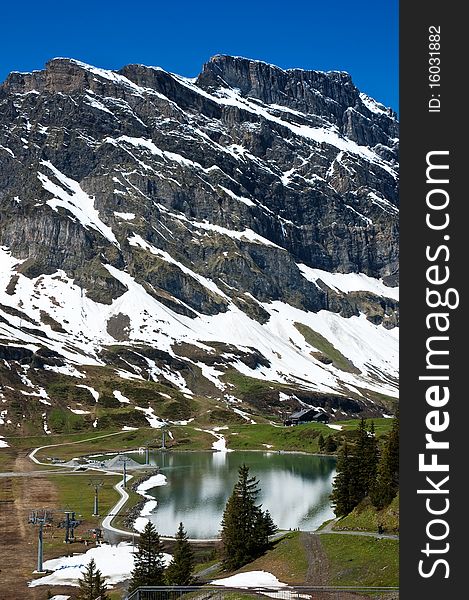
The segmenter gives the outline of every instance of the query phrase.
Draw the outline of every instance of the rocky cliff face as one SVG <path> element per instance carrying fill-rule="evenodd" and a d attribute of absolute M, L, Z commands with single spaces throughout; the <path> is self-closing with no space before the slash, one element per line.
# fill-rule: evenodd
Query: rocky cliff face
<path fill-rule="evenodd" d="M 194 81 L 151 67 L 130 64 L 117 72 L 101 70 L 70 59 L 51 59 L 44 71 L 11 74 L 0 88 L 0 241 L 3 267 L 0 282 L 0 333 L 4 339 L 5 371 L 14 366 L 2 393 L 24 407 L 24 396 L 55 404 L 63 399 L 51 392 L 49 379 L 60 373 L 76 391 L 77 379 L 92 378 L 87 369 L 106 369 L 118 377 L 168 387 L 170 398 L 211 398 L 231 410 L 239 402 L 249 403 L 260 413 L 274 413 L 306 401 L 333 410 L 382 411 L 396 391 L 397 355 L 398 189 L 398 124 L 394 113 L 358 91 L 347 73 L 288 70 L 241 58 L 216 55 Z M 267 391 L 259 400 L 244 390 L 251 377 L 262 381 Z M 12 348 L 30 355 L 18 360 Z"/>

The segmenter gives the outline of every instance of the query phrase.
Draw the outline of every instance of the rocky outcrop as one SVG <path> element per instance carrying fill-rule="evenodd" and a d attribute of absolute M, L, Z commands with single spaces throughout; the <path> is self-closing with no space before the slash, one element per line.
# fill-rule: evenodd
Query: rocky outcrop
<path fill-rule="evenodd" d="M 305 313 L 330 312 L 347 319 L 364 314 L 373 325 L 391 329 L 398 325 L 398 305 L 392 288 L 347 289 L 326 286 L 303 269 L 365 276 L 395 286 L 398 276 L 398 124 L 395 113 L 359 92 L 348 73 L 290 70 L 239 57 L 215 56 L 205 64 L 195 81 L 152 67 L 130 64 L 117 71 L 106 71 L 69 59 L 52 59 L 41 72 L 11 74 L 0 87 L 0 245 L 13 261 L 5 287 L 3 322 L 22 329 L 35 339 L 51 335 L 86 354 L 91 347 L 94 360 L 108 360 L 107 344 L 142 342 L 163 346 L 167 354 L 154 362 L 196 379 L 199 369 L 215 368 L 208 359 L 186 357 L 180 365 L 168 349 L 205 338 L 199 330 L 188 338 L 182 332 L 165 344 L 157 336 L 168 335 L 187 319 L 209 323 L 212 317 L 228 320 L 235 309 L 259 326 L 270 327 L 274 302 Z M 212 330 L 207 340 L 226 344 L 216 365 L 275 370 L 265 348 L 235 350 L 232 337 L 217 339 Z M 65 304 L 63 287 L 73 299 L 82 321 L 59 314 Z M 138 325 L 131 314 L 131 298 L 145 298 L 138 310 Z M 142 370 L 154 359 L 144 354 L 140 366 L 132 353 L 131 363 Z M 26 288 L 30 303 L 18 300 Z M 118 365 L 124 369 L 127 359 L 120 354 Z M 331 362 L 317 361 L 327 371 Z"/>

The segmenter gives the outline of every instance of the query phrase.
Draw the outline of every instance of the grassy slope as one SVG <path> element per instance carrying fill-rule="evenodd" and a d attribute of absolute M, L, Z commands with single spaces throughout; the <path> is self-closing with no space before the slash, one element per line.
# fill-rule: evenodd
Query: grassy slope
<path fill-rule="evenodd" d="M 83 474 L 65 475 L 59 474 L 48 476 L 49 481 L 54 485 L 57 493 L 57 499 L 54 506 L 49 507 L 53 510 L 54 525 L 44 529 L 44 559 L 53 558 L 68 552 L 84 552 L 86 548 L 80 543 L 76 543 L 70 546 L 64 546 L 65 529 L 57 527 L 58 522 L 64 518 L 63 510 L 76 510 L 76 518 L 82 521 L 75 531 L 75 537 L 92 540 L 91 528 L 99 527 L 101 518 L 92 516 L 94 495 L 94 490 L 89 483 L 91 478 L 96 478 L 96 474 L 85 473 Z M 101 515 L 107 514 L 119 497 L 112 486 L 120 480 L 120 476 L 101 476 L 105 484 L 99 491 L 99 506 Z"/>
<path fill-rule="evenodd" d="M 97 473 L 91 473 L 75 474 L 71 475 L 66 475 L 58 474 L 47 476 L 54 484 L 57 490 L 59 502 L 63 508 L 69 508 L 76 511 L 78 518 L 82 518 L 89 522 L 95 522 L 97 526 L 100 518 L 92 516 L 93 509 L 94 489 L 90 483 L 93 479 L 103 481 L 104 485 L 99 489 L 99 508 L 101 515 L 107 514 L 111 508 L 119 498 L 118 494 L 112 487 L 122 478 L 118 475 L 114 476 L 104 475 Z"/>
<path fill-rule="evenodd" d="M 315 453 L 319 452 L 318 443 L 318 437 L 321 432 L 325 436 L 335 432 L 323 424 L 317 423 L 311 423 L 292 427 L 278 427 L 271 425 L 248 425 L 232 426 L 227 430 L 223 432 L 227 440 L 228 447 L 232 449 L 242 450 L 251 449 L 266 450 L 268 445 L 272 446 L 271 450 L 300 451 Z"/>
<path fill-rule="evenodd" d="M 82 434 L 33 437 L 23 438 L 8 438 L 10 445 L 20 449 L 28 449 L 44 445 L 63 444 L 67 445 L 46 448 L 35 455 L 40 460 L 45 460 L 49 457 L 55 457 L 65 459 L 70 459 L 77 456 L 95 453 L 102 453 L 114 451 L 139 448 L 148 444 L 152 447 L 158 448 L 161 444 L 161 431 L 147 427 L 132 431 L 119 432 L 115 435 L 104 436 L 111 432 L 98 432 Z M 172 448 L 183 450 L 210 449 L 215 439 L 212 435 L 189 426 L 173 426 L 169 428 L 177 442 Z M 167 443 L 171 445 L 171 440 L 167 439 Z"/>
<path fill-rule="evenodd" d="M 132 431 L 117 432 L 110 430 L 73 434 L 24 437 L 8 437 L 8 443 L 16 450 L 27 450 L 41 446 L 59 444 L 69 444 L 45 449 L 38 452 L 35 456 L 42 461 L 50 457 L 68 459 L 81 455 L 138 448 L 148 444 L 157 449 L 161 443 L 161 431 L 147 427 Z M 319 422 L 292 427 L 286 427 L 263 424 L 229 425 L 228 429 L 221 431 L 227 440 L 228 447 L 235 450 L 268 450 L 270 445 L 272 450 L 299 451 L 318 453 L 318 436 L 322 432 L 324 436 L 338 433 Z M 192 425 L 168 427 L 174 438 L 173 442 L 167 435 L 167 445 L 174 450 L 210 450 L 215 439 L 213 435 Z M 214 425 L 201 427 L 212 428 Z M 111 433 L 117 433 L 117 435 L 107 435 Z M 356 422 L 352 428 L 356 428 Z"/>
<path fill-rule="evenodd" d="M 322 534 L 321 541 L 329 561 L 330 585 L 353 586 L 398 586 L 399 578 L 399 540 L 385 539 L 380 539 L 373 537 L 346 535 Z"/>
<path fill-rule="evenodd" d="M 15 450 L 9 447 L 0 449 L 0 472 L 11 471 L 13 468 L 16 455 Z"/>
<path fill-rule="evenodd" d="M 262 570 L 267 571 L 273 574 L 282 582 L 300 584 L 304 582 L 308 566 L 308 562 L 303 545 L 300 540 L 300 532 L 291 532 L 274 544 L 272 549 L 263 556 L 242 568 L 239 572 L 258 570 Z"/>
<path fill-rule="evenodd" d="M 372 419 L 367 419 L 367 423 L 369 424 L 373 421 L 375 428 L 375 432 L 378 437 L 388 433 L 392 429 L 393 419 L 387 418 L 374 418 Z M 352 419 L 338 422 L 342 427 L 344 431 L 356 431 L 359 423 L 359 419 Z"/>
<path fill-rule="evenodd" d="M 28 436 L 4 436 L 12 448 L 19 449 L 32 449 L 40 446 L 76 442 L 92 438 L 102 437 L 111 433 L 116 433 L 115 428 L 103 431 L 89 430 L 84 432 L 69 434 L 36 435 Z M 122 432 L 122 437 L 119 437 L 119 440 L 124 440 L 126 436 L 135 432 Z M 103 444 L 107 444 L 104 437 L 102 441 Z"/>
<path fill-rule="evenodd" d="M 323 336 L 319 333 L 315 331 L 308 326 L 301 323 L 295 323 L 295 327 L 303 336 L 307 343 L 316 348 L 331 361 L 335 367 L 344 371 L 357 374 L 359 371 L 350 360 L 345 357 L 340 351 Z"/>
<path fill-rule="evenodd" d="M 334 530 L 348 530 L 369 531 L 376 532 L 378 529 L 378 523 L 382 525 L 387 533 L 396 533 L 399 529 L 399 496 L 397 496 L 389 506 L 380 511 L 376 510 L 367 498 L 361 503 L 348 515 L 337 522 L 333 527 Z"/>
<path fill-rule="evenodd" d="M 398 586 L 398 541 L 371 537 L 329 534 L 321 534 L 320 539 L 328 560 L 329 580 L 326 585 L 383 587 L 388 586 Z M 281 581 L 291 584 L 304 585 L 308 568 L 308 559 L 303 545 L 300 539 L 300 532 L 291 532 L 274 544 L 266 554 L 245 566 L 237 572 L 263 570 L 272 573 Z M 217 572 L 214 577 L 224 577 L 231 574 Z"/>

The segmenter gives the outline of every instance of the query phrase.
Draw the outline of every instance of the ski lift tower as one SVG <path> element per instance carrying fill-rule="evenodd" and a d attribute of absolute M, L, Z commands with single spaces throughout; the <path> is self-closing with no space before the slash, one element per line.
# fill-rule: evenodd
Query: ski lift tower
<path fill-rule="evenodd" d="M 43 564 L 43 531 L 44 525 L 51 524 L 52 522 L 52 512 L 47 509 L 32 510 L 28 519 L 28 523 L 39 526 L 38 533 L 38 541 L 37 562 L 37 566 L 36 573 L 44 573 Z"/>
<path fill-rule="evenodd" d="M 100 479 L 96 479 L 92 478 L 94 479 L 90 479 L 89 484 L 91 486 L 94 488 L 94 501 L 93 516 L 99 516 L 99 489 L 104 486 L 104 480 Z"/>
<path fill-rule="evenodd" d="M 123 461 L 123 488 L 125 489 L 127 485 L 127 466 L 128 459 L 125 457 L 124 456 L 122 463 Z"/>
<path fill-rule="evenodd" d="M 65 537 L 64 542 L 68 544 L 69 543 L 73 543 L 75 540 L 75 536 L 74 532 L 76 527 L 81 524 L 81 520 L 76 519 L 76 511 L 70 510 L 64 510 L 65 518 L 62 522 L 59 523 L 58 528 L 65 528 Z"/>

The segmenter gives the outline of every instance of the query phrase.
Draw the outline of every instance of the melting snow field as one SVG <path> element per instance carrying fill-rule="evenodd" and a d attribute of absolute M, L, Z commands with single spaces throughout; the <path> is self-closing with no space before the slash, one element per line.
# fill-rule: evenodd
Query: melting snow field
<path fill-rule="evenodd" d="M 212 449 L 218 452 L 233 452 L 226 447 L 226 440 L 223 434 L 218 433 L 219 429 L 223 429 L 226 427 L 218 427 L 213 429 L 209 430 L 200 429 L 196 428 L 198 431 L 202 431 L 211 435 L 217 439 L 212 444 Z"/>
<path fill-rule="evenodd" d="M 67 177 L 62 173 L 48 161 L 41 161 L 41 164 L 49 169 L 53 176 L 60 185 L 55 184 L 44 173 L 39 173 L 38 177 L 46 190 L 53 194 L 54 198 L 46 202 L 56 211 L 58 207 L 62 207 L 68 211 L 87 228 L 92 228 L 97 231 L 112 243 L 119 245 L 111 228 L 103 223 L 99 216 L 98 212 L 94 207 L 94 200 L 83 191 L 78 182 Z"/>
<path fill-rule="evenodd" d="M 399 287 L 391 287 L 384 284 L 382 280 L 375 279 L 362 273 L 333 273 L 319 269 L 315 269 L 302 264 L 297 265 L 305 278 L 317 285 L 317 281 L 321 280 L 329 287 L 337 291 L 341 291 L 346 293 L 356 291 L 368 291 L 378 295 L 398 300 L 399 298 Z"/>
<path fill-rule="evenodd" d="M 20 309 L 37 323 L 41 322 L 41 311 L 45 311 L 65 328 L 67 333 L 57 332 L 42 323 L 41 328 L 47 336 L 39 339 L 30 332 L 21 331 L 21 317 L 5 313 L 5 322 L 0 322 L 0 336 L 17 340 L 34 350 L 44 343 L 76 364 L 100 364 L 98 353 L 100 346 L 114 342 L 107 329 L 108 320 L 117 315 L 129 316 L 129 342 L 149 343 L 174 356 L 174 343 L 186 342 L 207 349 L 203 341 L 222 341 L 242 349 L 255 348 L 269 360 L 270 365 L 252 369 L 239 361 L 232 365 L 247 376 L 284 383 L 295 383 L 323 393 L 343 393 L 343 385 L 363 388 L 397 397 L 398 351 L 398 328 L 388 330 L 367 320 L 364 314 L 347 318 L 325 310 L 315 313 L 304 311 L 282 302 L 259 303 L 271 316 L 264 325 L 252 319 L 235 305 L 214 282 L 201 276 L 178 263 L 176 266 L 228 301 L 228 311 L 214 315 L 200 315 L 194 319 L 176 314 L 154 298 L 129 274 L 109 265 L 104 265 L 110 274 L 126 286 L 127 291 L 109 305 L 98 304 L 83 294 L 81 289 L 62 271 L 31 280 L 20 274 L 13 295 L 4 292 L 18 262 L 6 248 L 0 248 L 0 304 Z M 387 286 L 381 281 L 362 274 L 333 274 L 299 264 L 303 276 L 317 285 L 320 279 L 329 287 L 344 292 L 367 291 L 397 300 L 399 289 Z M 317 349 L 307 343 L 294 324 L 298 322 L 306 325 L 323 336 L 362 372 L 358 374 L 341 371 L 333 365 L 324 365 L 310 354 Z M 192 394 L 181 374 L 148 364 L 155 379 L 160 375 L 173 383 L 184 393 Z M 221 371 L 199 362 L 203 374 L 222 391 L 227 385 L 220 379 Z M 145 415 L 151 427 L 159 428 L 165 423 L 147 408 Z M 140 374 L 118 371 L 122 378 L 142 379 Z M 98 403 L 100 394 L 91 387 L 79 384 L 81 388 L 86 388 Z M 69 366 L 67 374 L 82 378 L 83 374 L 75 367 Z M 114 397 L 123 404 L 128 400 L 119 390 L 114 390 Z M 135 236 L 130 240 L 141 245 L 144 241 Z M 223 450 L 222 442 L 213 449 Z M 76 350 L 71 349 L 71 340 Z"/>
<path fill-rule="evenodd" d="M 44 568 L 54 573 L 30 582 L 28 587 L 35 587 L 41 585 L 63 585 L 78 586 L 78 581 L 90 560 L 94 559 L 98 568 L 106 578 L 109 585 L 114 585 L 129 578 L 134 565 L 134 558 L 131 544 L 124 542 L 117 545 L 103 545 L 92 548 L 85 553 L 72 556 L 65 556 L 55 559 L 49 560 L 44 563 Z M 164 554 L 165 561 L 168 565 L 172 555 Z"/>
<path fill-rule="evenodd" d="M 142 483 L 137 487 L 136 492 L 148 500 L 143 507 L 138 518 L 134 521 L 134 527 L 136 531 L 142 532 L 149 520 L 147 517 L 154 511 L 157 505 L 157 501 L 146 492 L 149 490 L 159 486 L 167 485 L 167 478 L 161 474 L 157 474 Z"/>
<path fill-rule="evenodd" d="M 271 573 L 264 571 L 247 571 L 249 572 L 241 573 L 226 578 L 210 581 L 214 584 L 229 587 L 243 587 L 247 588 L 252 587 L 284 587 L 287 585 L 281 582 Z"/>

